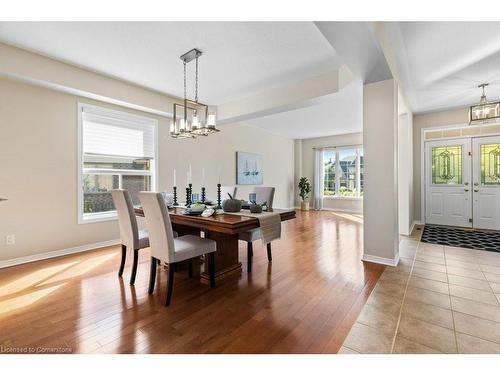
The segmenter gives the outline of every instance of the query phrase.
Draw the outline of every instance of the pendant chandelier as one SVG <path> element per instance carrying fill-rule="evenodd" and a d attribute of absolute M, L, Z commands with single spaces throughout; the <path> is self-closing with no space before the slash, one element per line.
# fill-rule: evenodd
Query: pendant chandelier
<path fill-rule="evenodd" d="M 485 91 L 485 87 L 489 85 L 488 83 L 484 83 L 477 86 L 482 89 L 482 95 L 478 104 L 470 107 L 469 112 L 469 124 L 481 124 L 485 123 L 492 122 L 500 118 L 500 102 L 489 102 L 486 98 Z"/>
<path fill-rule="evenodd" d="M 174 103 L 173 108 L 173 119 L 170 125 L 170 133 L 171 137 L 180 139 L 185 138 L 195 138 L 198 136 L 206 136 L 219 131 L 216 127 L 216 113 L 209 111 L 208 105 L 198 102 L 198 59 L 203 53 L 197 49 L 193 49 L 179 57 L 183 61 L 184 73 L 184 96 L 183 105 Z M 187 98 L 187 88 L 186 65 L 194 59 L 196 64 L 195 71 L 195 99 L 191 100 Z"/>

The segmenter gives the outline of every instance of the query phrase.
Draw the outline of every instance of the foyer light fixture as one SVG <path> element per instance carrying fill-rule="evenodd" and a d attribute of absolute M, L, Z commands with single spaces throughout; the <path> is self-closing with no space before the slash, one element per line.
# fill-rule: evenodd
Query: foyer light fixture
<path fill-rule="evenodd" d="M 479 103 L 470 107 L 469 112 L 469 124 L 482 124 L 492 122 L 500 118 L 500 102 L 489 102 L 486 98 L 485 91 L 485 87 L 489 85 L 488 83 L 484 83 L 477 86 L 482 89 L 482 94 Z"/>
<path fill-rule="evenodd" d="M 184 97 L 183 104 L 174 103 L 173 108 L 173 118 L 170 127 L 170 133 L 171 137 L 179 139 L 186 138 L 195 138 L 198 136 L 206 136 L 220 131 L 216 126 L 216 112 L 210 111 L 209 106 L 198 101 L 198 59 L 203 53 L 199 50 L 195 48 L 180 56 L 180 58 L 183 62 L 184 72 Z M 186 68 L 187 64 L 195 59 L 196 66 L 195 69 L 195 98 L 192 100 L 187 98 L 187 79 Z"/>

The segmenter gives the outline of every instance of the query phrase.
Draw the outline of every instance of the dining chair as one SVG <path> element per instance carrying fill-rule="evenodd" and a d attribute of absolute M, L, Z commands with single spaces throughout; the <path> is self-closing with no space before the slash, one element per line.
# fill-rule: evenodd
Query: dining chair
<path fill-rule="evenodd" d="M 229 194 L 234 198 L 236 198 L 237 191 L 237 187 L 235 186 L 222 186 L 221 189 L 221 202 L 225 200 L 225 199 L 229 199 Z"/>
<path fill-rule="evenodd" d="M 260 227 L 247 231 L 239 233 L 239 240 L 246 241 L 247 243 L 247 272 L 251 272 L 252 268 L 253 248 L 253 242 L 260 239 L 262 235 Z M 266 205 L 268 210 L 272 209 L 275 191 L 275 187 L 255 187 L 254 192 L 256 195 L 256 203 L 261 204 L 266 203 Z M 272 263 L 272 252 L 271 243 L 267 243 L 267 253 L 268 261 Z"/>
<path fill-rule="evenodd" d="M 168 264 L 168 279 L 166 301 L 166 306 L 170 305 L 172 297 L 174 277 L 175 264 L 182 261 L 190 260 L 190 267 L 192 263 L 192 259 L 204 255 L 208 255 L 210 286 L 211 288 L 215 287 L 215 260 L 216 242 L 212 240 L 192 235 L 186 235 L 175 238 L 167 208 L 160 193 L 148 192 L 140 192 L 139 196 L 150 235 L 151 263 L 149 288 L 148 293 L 153 294 L 155 284 L 157 260 L 161 260 Z"/>
<path fill-rule="evenodd" d="M 147 230 L 139 230 L 131 198 L 127 190 L 119 189 L 111 191 L 113 201 L 118 215 L 122 253 L 122 257 L 118 276 L 122 277 L 125 265 L 127 248 L 133 250 L 134 256 L 131 276 L 130 285 L 134 285 L 136 277 L 138 262 L 139 250 L 143 248 L 149 247 L 149 239 Z"/>

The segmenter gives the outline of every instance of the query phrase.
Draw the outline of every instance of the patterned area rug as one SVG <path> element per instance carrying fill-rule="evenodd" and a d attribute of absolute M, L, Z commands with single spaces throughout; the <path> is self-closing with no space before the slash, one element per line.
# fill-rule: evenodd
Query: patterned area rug
<path fill-rule="evenodd" d="M 423 242 L 451 246 L 482 250 L 500 252 L 500 233 L 496 232 L 484 231 L 441 226 L 431 225 L 425 225 L 421 240 Z"/>

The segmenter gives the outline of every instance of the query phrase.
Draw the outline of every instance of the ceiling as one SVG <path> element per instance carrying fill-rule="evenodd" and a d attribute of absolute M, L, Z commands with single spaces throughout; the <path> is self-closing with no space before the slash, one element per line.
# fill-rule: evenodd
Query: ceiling
<path fill-rule="evenodd" d="M 181 97 L 183 93 L 182 63 L 178 56 L 195 47 L 205 52 L 199 61 L 200 83 L 200 101 L 215 105 L 238 99 L 276 85 L 306 79 L 338 68 L 340 61 L 335 51 L 312 22 L 240 22 L 236 23 L 220 22 L 25 22 L 1 22 L 0 27 L 0 42 L 10 44 L 168 94 Z M 194 63 L 188 65 L 188 74 L 194 75 Z"/>
<path fill-rule="evenodd" d="M 500 22 L 399 22 L 386 24 L 389 35 L 397 60 L 403 87 L 409 101 L 409 105 L 415 113 L 420 113 L 466 106 L 479 102 L 480 91 L 477 87 L 481 82 L 491 83 L 486 92 L 488 99 L 500 99 Z"/>
<path fill-rule="evenodd" d="M 245 124 L 262 128 L 276 134 L 297 139 L 311 138 L 358 132 L 362 132 L 363 122 L 363 84 L 361 79 L 356 79 L 343 88 L 339 92 L 330 95 L 329 99 L 321 102 L 321 104 L 246 121 Z"/>

